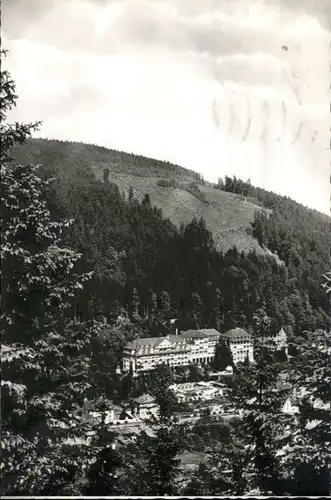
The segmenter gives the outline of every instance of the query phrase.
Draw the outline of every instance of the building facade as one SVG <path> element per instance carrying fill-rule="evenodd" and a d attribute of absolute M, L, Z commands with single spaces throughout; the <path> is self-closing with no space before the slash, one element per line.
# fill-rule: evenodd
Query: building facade
<path fill-rule="evenodd" d="M 244 362 L 247 358 L 249 362 L 253 362 L 253 340 L 251 335 L 241 328 L 234 328 L 223 334 L 222 333 L 222 338 L 224 338 L 232 354 L 234 365 L 240 362 Z"/>
<path fill-rule="evenodd" d="M 170 366 L 187 366 L 191 364 L 203 364 L 210 363 L 213 359 L 215 355 L 215 349 L 221 334 L 213 329 L 203 329 L 199 330 L 189 330 L 178 335 L 168 335 L 167 337 L 147 338 L 138 339 L 128 343 L 124 350 L 123 357 L 123 370 L 128 372 L 131 368 L 133 374 L 153 370 L 159 365 L 164 363 Z"/>
<path fill-rule="evenodd" d="M 276 351 L 274 350 L 279 351 L 284 350 L 287 356 L 288 354 L 288 348 L 287 335 L 284 329 L 282 327 L 281 329 L 276 336 L 274 336 L 264 337 L 260 339 L 261 344 L 265 346 L 267 348 Z"/>
<path fill-rule="evenodd" d="M 155 417 L 158 415 L 159 409 L 154 397 L 148 394 L 143 394 L 142 396 L 138 397 L 133 400 L 133 407 L 134 405 L 133 414 L 134 416 L 141 420 L 145 420 L 154 416 Z"/>
<path fill-rule="evenodd" d="M 169 387 L 175 394 L 179 402 L 185 403 L 187 402 L 202 401 L 206 401 L 214 399 L 216 397 L 224 397 L 224 391 L 223 384 L 216 383 L 210 382 L 187 382 L 185 383 L 174 384 Z"/>
<path fill-rule="evenodd" d="M 254 338 L 242 328 L 235 328 L 224 333 L 220 333 L 214 329 L 209 329 L 189 330 L 177 335 L 168 335 L 167 337 L 145 338 L 141 338 L 128 343 L 124 350 L 123 357 L 123 370 L 127 372 L 131 369 L 134 374 L 153 370 L 159 365 L 164 363 L 170 366 L 187 366 L 191 364 L 204 364 L 211 363 L 215 356 L 215 349 L 220 337 L 224 338 L 232 354 L 234 364 L 246 361 L 253 362 Z M 283 328 L 276 336 L 270 337 L 265 337 L 260 340 L 267 348 L 278 350 L 284 349 L 287 355 L 287 335 Z"/>

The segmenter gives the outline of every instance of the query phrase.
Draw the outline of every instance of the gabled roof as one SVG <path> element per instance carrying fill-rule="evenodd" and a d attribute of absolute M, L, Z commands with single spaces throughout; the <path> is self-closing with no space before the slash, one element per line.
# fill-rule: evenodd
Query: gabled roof
<path fill-rule="evenodd" d="M 205 333 L 200 330 L 196 330 L 190 329 L 181 334 L 182 337 L 187 338 L 206 338 L 207 336 Z"/>
<path fill-rule="evenodd" d="M 140 405 L 147 404 L 155 403 L 155 398 L 149 394 L 144 394 L 138 397 L 133 399 L 133 401 L 134 401 Z"/>
<path fill-rule="evenodd" d="M 133 349 L 138 349 L 141 347 L 145 347 L 151 346 L 155 347 L 159 344 L 161 343 L 164 338 L 164 337 L 153 337 L 149 338 L 142 338 L 136 339 L 128 343 L 128 347 L 130 347 Z"/>
<path fill-rule="evenodd" d="M 169 345 L 170 345 L 174 342 L 168 337 L 164 337 L 166 338 L 162 338 L 162 341 L 158 343 L 158 347 L 163 347 Z"/>
<path fill-rule="evenodd" d="M 203 333 L 207 334 L 208 337 L 215 337 L 219 338 L 221 334 L 220 332 L 219 332 L 215 329 L 200 329 L 199 331 L 203 332 Z"/>
<path fill-rule="evenodd" d="M 181 334 L 181 336 L 188 338 L 203 338 L 214 337 L 219 338 L 220 334 L 217 330 L 213 329 L 200 329 L 196 330 L 190 329 Z"/>
<path fill-rule="evenodd" d="M 247 339 L 251 339 L 251 335 L 243 329 L 238 327 L 233 329 L 232 329 L 223 334 L 222 335 L 227 338 L 234 340 L 235 340 L 243 338 Z"/>
<path fill-rule="evenodd" d="M 149 347 L 153 347 L 154 349 L 160 345 L 160 344 L 166 340 L 167 340 L 171 343 L 183 343 L 187 340 L 180 335 L 169 335 L 165 337 L 159 337 L 141 338 L 134 340 L 126 345 L 129 346 L 127 347 L 137 350 L 141 348 L 146 349 Z"/>
<path fill-rule="evenodd" d="M 165 337 L 158 337 L 142 338 L 136 339 L 128 343 L 127 346 L 129 348 L 136 351 L 141 349 L 146 350 L 150 348 L 156 349 L 163 341 L 167 340 L 171 343 L 176 344 L 185 344 L 189 339 L 200 338 L 218 338 L 221 334 L 214 329 L 205 329 L 195 330 L 191 329 L 177 335 L 168 335 Z"/>

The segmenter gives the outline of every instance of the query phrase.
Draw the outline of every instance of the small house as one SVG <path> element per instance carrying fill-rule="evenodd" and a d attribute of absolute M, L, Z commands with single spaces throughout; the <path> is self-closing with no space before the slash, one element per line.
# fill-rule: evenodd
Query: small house
<path fill-rule="evenodd" d="M 138 418 L 142 420 L 148 419 L 152 416 L 156 416 L 158 412 L 158 406 L 156 402 L 154 397 L 148 394 L 143 394 L 143 395 L 133 399 L 133 415 Z"/>

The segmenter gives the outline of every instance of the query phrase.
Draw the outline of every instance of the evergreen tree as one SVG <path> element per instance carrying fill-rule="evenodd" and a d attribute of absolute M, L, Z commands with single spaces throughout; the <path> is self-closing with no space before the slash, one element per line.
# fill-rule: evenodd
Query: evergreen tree
<path fill-rule="evenodd" d="M 159 299 L 160 305 L 160 311 L 164 319 L 168 319 L 170 314 L 171 306 L 171 302 L 170 297 L 168 292 L 163 290 L 164 291 L 161 291 Z"/>
<path fill-rule="evenodd" d="M 52 221 L 44 199 L 49 183 L 38 176 L 37 167 L 10 163 L 12 147 L 17 141 L 24 142 L 35 125 L 8 125 L 3 123 L 7 113 L 16 102 L 15 85 L 7 72 L 1 72 L 1 134 L 2 138 L 1 159 L 1 176 L 2 230 L 1 234 L 2 284 L 1 301 L 2 351 L 2 403 L 1 407 L 2 443 L 2 494 L 20 494 L 46 495 L 67 492 L 75 494 L 75 481 L 82 473 L 83 458 L 66 449 L 66 439 L 85 432 L 74 417 L 76 407 L 89 384 L 87 379 L 88 365 L 84 352 L 91 336 L 91 331 L 81 325 L 75 325 L 71 318 L 74 314 L 72 300 L 89 276 L 76 274 L 74 267 L 81 256 L 61 245 L 61 236 L 69 222 L 56 223 Z"/>
<path fill-rule="evenodd" d="M 330 361 L 331 345 L 331 337 L 329 332 L 317 331 L 306 335 L 291 337 L 290 342 L 290 347 L 293 354 L 289 361 L 289 378 L 295 391 L 294 395 L 299 413 L 291 423 L 288 433 L 288 438 L 280 454 L 285 477 L 289 480 L 288 486 L 290 494 L 299 495 L 311 495 L 316 494 L 328 496 L 331 491 L 330 433 L 331 421 L 330 403 L 331 399 L 331 365 Z"/>
<path fill-rule="evenodd" d="M 134 321 L 139 321 L 140 319 L 139 311 L 140 305 L 140 301 L 138 293 L 136 288 L 134 288 L 132 292 L 131 307 L 131 319 Z"/>
<path fill-rule="evenodd" d="M 238 365 L 232 385 L 231 398 L 238 410 L 243 411 L 243 418 L 240 428 L 241 438 L 250 456 L 243 477 L 247 483 L 247 492 L 282 494 L 283 490 L 280 462 L 277 455 L 279 438 L 284 435 L 288 420 L 287 415 L 281 413 L 288 392 L 286 388 L 280 387 L 278 381 L 283 365 L 274 361 L 270 352 L 259 343 L 255 341 L 254 352 L 255 362 L 248 366 L 244 364 Z"/>
<path fill-rule="evenodd" d="M 115 323 L 118 318 L 121 312 L 121 309 L 119 300 L 115 299 L 117 300 L 112 301 L 109 308 L 109 318 L 111 323 Z"/>
<path fill-rule="evenodd" d="M 2 277 L 1 305 L 2 345 L 1 350 L 2 372 L 1 439 L 2 444 L 1 483 L 1 493 L 16 495 L 80 495 L 84 484 L 90 482 L 86 474 L 93 458 L 98 460 L 104 448 L 100 443 L 93 446 L 84 444 L 90 427 L 83 419 L 80 410 L 85 395 L 91 388 L 89 377 L 92 340 L 98 332 L 101 325 L 78 323 L 76 318 L 78 294 L 92 274 L 81 274 L 78 269 L 80 255 L 62 245 L 70 221 L 57 222 L 53 221 L 45 199 L 51 183 L 38 176 L 38 167 L 10 162 L 14 144 L 26 140 L 35 125 L 5 124 L 6 114 L 16 102 L 15 85 L 7 72 L 1 72 L 1 133 L 2 137 L 1 166 L 2 239 L 1 243 Z M 101 431 L 96 422 L 95 429 L 97 437 Z"/>
<path fill-rule="evenodd" d="M 83 481 L 82 494 L 86 496 L 110 496 L 119 495 L 123 492 L 117 471 L 123 466 L 122 456 L 115 450 L 114 443 L 114 433 L 109 431 L 109 427 L 106 422 L 106 413 L 110 408 L 107 400 L 101 397 L 95 401 L 94 408 L 100 415 L 100 423 L 97 427 L 89 444 L 89 451 L 91 459 L 86 469 L 85 480 Z"/>
<path fill-rule="evenodd" d="M 225 187 L 223 178 L 218 178 L 218 182 L 217 185 L 218 189 L 223 190 L 224 190 L 224 186 Z"/>
<path fill-rule="evenodd" d="M 214 321 L 214 325 L 218 331 L 224 331 L 224 324 L 223 303 L 223 298 L 221 292 L 219 288 L 217 288 L 215 294 L 215 304 L 213 314 Z"/>
<path fill-rule="evenodd" d="M 240 430 L 236 429 L 236 433 L 231 433 L 230 441 L 223 443 L 220 450 L 216 448 L 207 454 L 207 463 L 209 466 L 209 473 L 213 478 L 212 482 L 208 480 L 213 486 L 212 495 L 242 495 L 249 491 L 249 483 L 246 477 L 246 472 L 250 459 L 249 452 L 241 436 Z"/>
<path fill-rule="evenodd" d="M 230 366 L 234 366 L 233 358 L 232 353 L 225 339 L 221 336 L 215 350 L 215 356 L 213 360 L 213 369 L 216 371 L 221 371 Z"/>
<path fill-rule="evenodd" d="M 143 200 L 142 201 L 142 206 L 150 208 L 151 207 L 151 203 L 150 196 L 147 192 L 144 196 Z"/>
<path fill-rule="evenodd" d="M 233 183 L 231 178 L 229 176 L 225 176 L 225 191 L 232 192 L 233 187 Z"/>
<path fill-rule="evenodd" d="M 255 337 L 263 342 L 265 338 L 271 337 L 273 332 L 273 321 L 267 314 L 264 307 L 261 307 L 256 313 L 253 318 L 253 325 L 254 333 Z"/>
<path fill-rule="evenodd" d="M 103 171 L 103 179 L 104 183 L 108 184 L 110 180 L 110 172 L 108 168 L 105 168 Z"/>
<path fill-rule="evenodd" d="M 149 290 L 148 307 L 148 316 L 153 319 L 156 316 L 158 308 L 157 299 L 157 297 L 153 290 Z"/>
<path fill-rule="evenodd" d="M 149 426 L 152 430 L 152 436 L 143 431 L 138 437 L 135 449 L 131 460 L 128 459 L 128 468 L 125 477 L 125 482 L 128 486 L 129 494 L 135 494 L 138 490 L 140 495 L 151 496 L 158 496 L 175 495 L 178 490 L 176 483 L 180 470 L 180 460 L 176 457 L 183 449 L 184 444 L 183 435 L 183 430 L 178 423 L 175 413 L 177 408 L 177 401 L 173 393 L 169 388 L 172 379 L 170 371 L 166 366 L 161 366 L 157 369 L 152 388 L 152 392 L 159 410 L 157 416 L 150 418 Z"/>
<path fill-rule="evenodd" d="M 194 292 L 193 294 L 192 292 L 192 298 L 193 316 L 195 323 L 195 328 L 199 329 L 202 324 L 202 320 L 203 306 L 200 295 L 199 294 Z"/>

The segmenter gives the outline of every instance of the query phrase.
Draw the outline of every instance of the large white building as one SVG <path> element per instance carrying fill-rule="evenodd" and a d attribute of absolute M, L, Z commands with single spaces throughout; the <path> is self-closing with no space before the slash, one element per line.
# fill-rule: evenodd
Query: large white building
<path fill-rule="evenodd" d="M 262 344 L 268 349 L 273 350 L 280 350 L 284 349 L 286 354 L 288 354 L 288 350 L 287 335 L 283 328 L 279 332 L 276 336 L 264 337 L 260 339 L 255 339 L 242 328 L 235 328 L 223 334 L 222 337 L 226 339 L 233 357 L 234 364 L 245 361 L 248 357 L 249 362 L 253 362 L 254 358 L 254 340 L 258 340 Z"/>
<path fill-rule="evenodd" d="M 249 362 L 253 362 L 253 340 L 251 335 L 241 328 L 234 328 L 223 334 L 222 335 L 230 349 L 232 354 L 234 364 L 237 364 L 239 362 L 244 362 L 248 358 Z"/>
<path fill-rule="evenodd" d="M 252 336 L 242 328 L 235 328 L 224 333 L 220 333 L 214 329 L 189 330 L 178 335 L 169 335 L 165 337 L 147 338 L 141 338 L 128 343 L 124 350 L 123 357 L 123 371 L 129 371 L 131 367 L 134 374 L 152 370 L 159 365 L 164 363 L 170 366 L 187 366 L 191 364 L 204 364 L 212 362 L 215 356 L 215 349 L 220 337 L 224 338 L 232 354 L 234 364 L 246 361 L 253 362 L 254 340 Z M 287 336 L 283 328 L 277 335 L 272 337 L 265 337 L 259 340 L 268 348 L 277 350 L 284 349 L 287 354 Z"/>
<path fill-rule="evenodd" d="M 131 367 L 133 373 L 138 373 L 155 369 L 157 366 L 164 363 L 170 366 L 186 366 L 192 364 L 203 364 L 211 362 L 215 355 L 215 349 L 221 334 L 213 329 L 201 329 L 199 330 L 189 330 L 178 335 L 168 335 L 167 337 L 147 338 L 141 338 L 128 343 L 124 350 L 123 357 L 123 371 L 129 371 Z"/>

